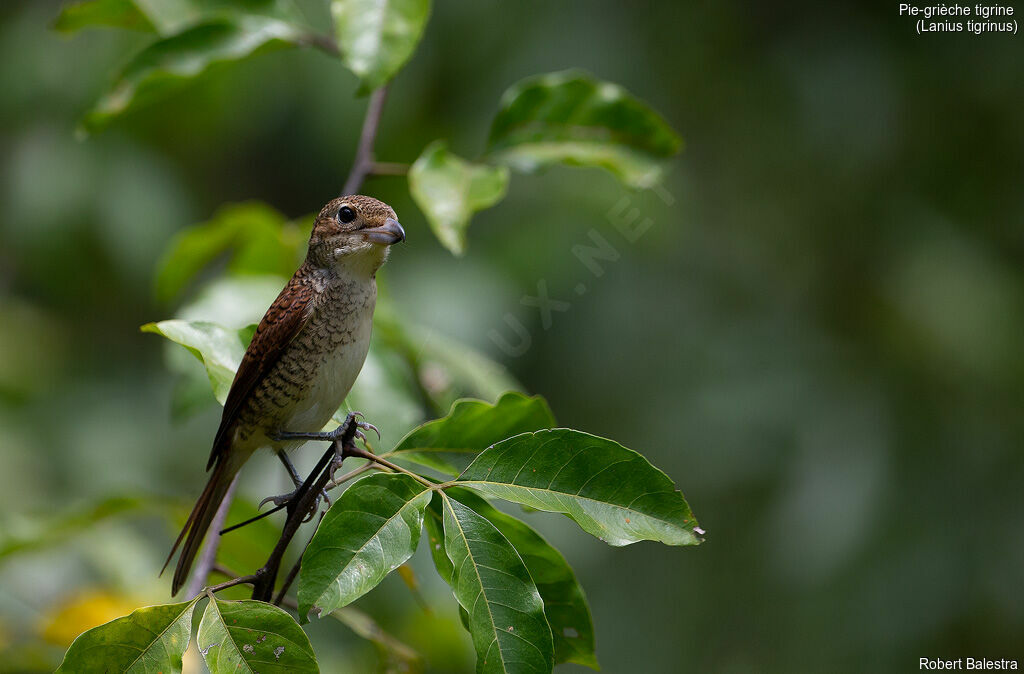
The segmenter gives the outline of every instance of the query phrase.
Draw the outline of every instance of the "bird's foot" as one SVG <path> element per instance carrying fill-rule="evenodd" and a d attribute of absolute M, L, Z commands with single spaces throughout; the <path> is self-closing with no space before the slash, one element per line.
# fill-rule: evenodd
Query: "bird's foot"
<path fill-rule="evenodd" d="M 281 431 L 276 434 L 273 439 L 279 441 L 302 440 L 327 441 L 344 443 L 347 439 L 357 438 L 366 443 L 367 439 L 364 431 L 373 431 L 377 436 L 379 441 L 381 436 L 378 428 L 372 424 L 359 419 L 364 416 L 361 412 L 350 412 L 346 417 L 345 421 L 336 428 L 330 431 L 309 433 Z"/>
<path fill-rule="evenodd" d="M 267 503 L 271 503 L 278 508 L 287 506 L 295 500 L 299 495 L 300 487 L 285 494 L 270 496 L 264 499 L 258 504 L 257 509 L 262 509 Z M 321 500 L 326 503 L 328 508 L 333 504 L 325 489 L 321 490 L 312 503 L 307 514 L 302 521 L 305 523 L 310 521 L 316 514 L 319 511 Z"/>

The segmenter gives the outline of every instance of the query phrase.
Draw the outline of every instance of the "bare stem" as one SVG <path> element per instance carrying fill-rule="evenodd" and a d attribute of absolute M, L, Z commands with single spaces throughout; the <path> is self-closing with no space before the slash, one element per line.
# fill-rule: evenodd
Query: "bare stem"
<path fill-rule="evenodd" d="M 363 473 L 373 469 L 378 469 L 378 466 L 372 462 L 368 462 L 368 463 L 341 476 L 332 480 L 325 486 L 325 490 L 330 490 L 335 488 L 354 478 Z"/>
<path fill-rule="evenodd" d="M 386 98 L 388 88 L 387 84 L 371 93 L 356 153 L 351 170 L 342 190 L 342 196 L 354 194 L 360 189 L 367 175 L 371 173 L 374 163 L 373 155 L 374 145 Z"/>
<path fill-rule="evenodd" d="M 382 465 L 395 472 L 402 473 L 414 478 L 421 483 L 431 488 L 435 487 L 434 483 L 421 476 L 416 473 L 391 462 L 366 450 L 354 448 L 350 450 L 349 455 L 365 459 Z"/>
<path fill-rule="evenodd" d="M 222 583 L 208 587 L 195 594 L 213 593 L 232 587 L 243 584 L 255 584 L 260 577 L 259 573 L 233 578 Z"/>
<path fill-rule="evenodd" d="M 228 489 L 211 523 L 210 528 L 211 533 L 202 551 L 187 585 L 185 589 L 185 596 L 191 597 L 200 593 L 206 584 L 208 576 L 215 563 L 220 540 L 220 531 L 223 527 L 232 502 L 238 479 L 237 474 Z"/>

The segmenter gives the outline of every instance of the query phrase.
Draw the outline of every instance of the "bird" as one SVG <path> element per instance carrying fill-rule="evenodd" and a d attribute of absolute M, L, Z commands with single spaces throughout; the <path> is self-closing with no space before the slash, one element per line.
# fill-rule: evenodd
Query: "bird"
<path fill-rule="evenodd" d="M 405 240 L 405 233 L 394 210 L 382 201 L 361 194 L 339 197 L 327 203 L 315 218 L 305 259 L 261 319 L 239 366 L 225 402 L 207 466 L 211 474 L 163 566 L 165 570 L 180 545 L 181 551 L 172 580 L 172 597 L 182 587 L 213 518 L 239 470 L 257 450 L 268 448 L 275 452 L 290 471 L 297 488 L 301 481 L 286 455 L 304 441 L 280 439 L 282 434 L 318 431 L 331 419 L 353 386 L 368 353 L 377 292 L 375 275 L 388 257 L 391 246 Z"/>

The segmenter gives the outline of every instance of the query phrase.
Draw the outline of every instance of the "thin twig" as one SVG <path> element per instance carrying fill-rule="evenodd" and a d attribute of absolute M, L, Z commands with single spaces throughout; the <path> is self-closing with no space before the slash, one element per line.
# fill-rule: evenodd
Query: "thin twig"
<path fill-rule="evenodd" d="M 386 84 L 371 94 L 358 145 L 350 173 L 344 185 L 341 196 L 354 194 L 360 189 L 366 177 L 370 173 L 374 163 L 373 155 L 374 145 L 386 98 L 388 88 Z"/>
<path fill-rule="evenodd" d="M 223 527 L 231 505 L 239 477 L 236 474 L 211 522 L 209 530 L 211 533 L 199 557 L 185 590 L 185 596 L 191 597 L 200 593 L 206 584 L 209 573 L 215 562 L 220 540 L 220 531 Z"/>
<path fill-rule="evenodd" d="M 255 574 L 233 578 L 225 582 L 202 589 L 196 594 L 200 595 L 204 593 L 214 593 L 232 587 L 243 584 L 254 584 L 260 579 L 260 573 L 258 572 Z"/>
<path fill-rule="evenodd" d="M 435 488 L 435 483 L 432 482 L 414 472 L 400 466 L 389 461 L 366 450 L 354 447 L 349 450 L 348 456 L 363 458 L 380 464 L 390 469 L 395 472 L 402 473 L 414 478 L 421 483 L 431 488 Z"/>
<path fill-rule="evenodd" d="M 280 563 L 286 549 L 330 477 L 332 464 L 340 444 L 343 453 L 351 443 L 356 427 L 353 422 L 341 441 L 333 442 L 306 479 L 298 488 L 287 509 L 288 516 L 278 542 L 264 566 L 257 573 L 259 579 L 254 585 L 252 599 L 268 602 L 271 600 Z"/>
<path fill-rule="evenodd" d="M 325 491 L 331 490 L 339 486 L 363 473 L 373 469 L 379 469 L 380 467 L 376 464 L 372 462 L 368 462 L 368 463 L 358 468 L 353 470 L 338 478 L 332 479 L 325 487 Z"/>

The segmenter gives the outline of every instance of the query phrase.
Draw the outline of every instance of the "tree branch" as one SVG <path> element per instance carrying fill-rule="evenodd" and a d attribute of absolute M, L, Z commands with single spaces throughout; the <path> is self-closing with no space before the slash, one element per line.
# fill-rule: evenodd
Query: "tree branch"
<path fill-rule="evenodd" d="M 376 136 L 383 111 L 383 107 L 387 96 L 388 86 L 386 85 L 371 93 L 356 153 L 351 170 L 342 190 L 341 197 L 356 193 L 361 187 L 367 175 L 371 174 L 374 164 L 373 153 Z"/>

